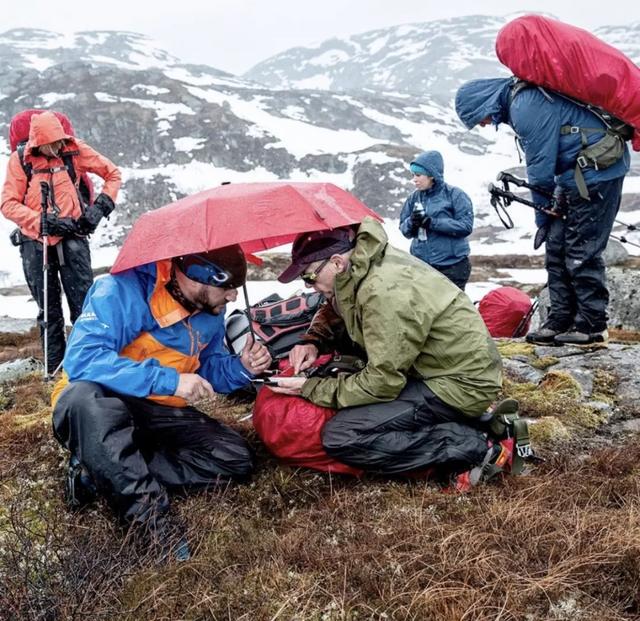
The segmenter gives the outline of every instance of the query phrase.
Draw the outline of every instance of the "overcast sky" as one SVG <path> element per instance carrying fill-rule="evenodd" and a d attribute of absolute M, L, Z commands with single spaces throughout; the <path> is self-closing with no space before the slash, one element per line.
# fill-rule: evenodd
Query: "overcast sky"
<path fill-rule="evenodd" d="M 16 0 L 2 0 L 0 31 L 18 27 L 32 27 L 64 32 L 84 30 L 126 30 L 145 34 L 153 38 L 160 47 L 187 62 L 202 63 L 234 73 L 242 73 L 258 62 L 291 47 L 308 45 L 335 36 L 343 36 L 404 23 L 421 22 L 470 14 L 504 14 L 516 11 L 542 11 L 584 28 L 590 29 L 607 24 L 622 24 L 640 20 L 640 3 L 635 0 L 580 0 L 572 3 L 555 0 L 513 0 L 509 1 L 457 0 L 453 2 L 438 0 L 169 0 L 165 2 L 144 0 L 30 0 L 23 2 Z"/>

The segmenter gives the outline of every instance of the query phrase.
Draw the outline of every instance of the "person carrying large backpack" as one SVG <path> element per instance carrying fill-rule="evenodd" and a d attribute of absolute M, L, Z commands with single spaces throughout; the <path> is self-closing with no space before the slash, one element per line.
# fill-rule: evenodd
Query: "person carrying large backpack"
<path fill-rule="evenodd" d="M 26 281 L 39 309 L 38 318 L 43 343 L 47 343 L 46 368 L 51 372 L 58 368 L 64 356 L 66 344 L 61 298 L 61 283 L 67 299 L 72 324 L 80 314 L 85 296 L 93 281 L 89 244 L 86 236 L 94 232 L 101 219 L 111 214 L 121 182 L 121 175 L 115 164 L 64 129 L 59 117 L 53 112 L 29 111 L 15 117 L 9 133 L 14 137 L 16 126 L 30 120 L 29 136 L 26 144 L 18 146 L 9 159 L 2 195 L 0 210 L 4 216 L 18 225 L 19 229 L 12 234 L 12 242 L 19 246 Z M 81 181 L 88 173 L 93 173 L 105 179 L 103 189 L 91 205 L 85 205 L 85 197 L 80 190 Z M 43 262 L 43 241 L 46 237 L 47 261 Z M 47 266 L 47 283 L 45 288 L 43 264 Z M 48 301 L 45 313 L 45 289 Z"/>

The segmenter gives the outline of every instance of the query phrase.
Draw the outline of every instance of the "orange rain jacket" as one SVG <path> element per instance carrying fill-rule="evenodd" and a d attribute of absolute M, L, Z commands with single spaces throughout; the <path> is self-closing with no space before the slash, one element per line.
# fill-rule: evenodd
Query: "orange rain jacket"
<path fill-rule="evenodd" d="M 87 172 L 96 174 L 105 180 L 102 192 L 106 194 L 115 202 L 121 183 L 121 175 L 119 169 L 108 159 L 97 152 L 80 139 L 67 135 L 57 117 L 51 111 L 33 116 L 31 121 L 29 137 L 24 153 L 25 162 L 32 165 L 32 177 L 30 183 L 24 171 L 17 151 L 11 154 L 9 161 L 1 199 L 0 210 L 4 216 L 18 225 L 25 236 L 35 240 L 40 237 L 41 217 L 41 200 L 40 181 L 47 181 L 53 189 L 53 195 L 60 211 L 57 216 L 77 219 L 82 213 L 78 192 L 67 171 L 61 158 L 48 159 L 34 150 L 39 146 L 61 140 L 65 140 L 64 152 L 78 153 L 73 158 L 77 185 L 83 173 Z M 55 245 L 60 241 L 60 237 L 48 236 L 49 245 Z"/>

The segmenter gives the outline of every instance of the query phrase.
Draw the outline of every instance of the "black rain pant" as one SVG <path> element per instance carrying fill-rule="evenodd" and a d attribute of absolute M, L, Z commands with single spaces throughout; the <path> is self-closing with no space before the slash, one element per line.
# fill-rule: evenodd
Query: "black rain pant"
<path fill-rule="evenodd" d="M 59 242 L 57 246 L 49 246 L 48 251 L 48 327 L 47 331 L 48 345 L 48 369 L 51 374 L 62 361 L 65 352 L 66 340 L 61 294 L 61 283 L 66 297 L 70 312 L 70 319 L 73 324 L 81 312 L 85 297 L 93 281 L 89 244 L 86 238 L 65 238 Z M 32 296 L 36 302 L 39 310 L 37 318 L 44 350 L 44 300 L 43 245 L 39 242 L 23 237 L 24 241 L 20 246 L 20 250 L 25 278 Z M 59 251 L 63 256 L 64 261 L 60 260 Z"/>
<path fill-rule="evenodd" d="M 566 194 L 566 219 L 552 218 L 546 241 L 546 251 L 545 266 L 547 271 L 551 306 L 548 321 L 561 330 L 568 329 L 574 326 L 579 332 L 590 333 L 604 331 L 607 326 L 607 309 L 609 294 L 606 286 L 605 267 L 602 255 L 607 245 L 620 204 L 623 181 L 624 177 L 599 183 L 589 188 L 591 201 L 583 200 L 577 193 Z"/>
<path fill-rule="evenodd" d="M 469 258 L 467 257 L 458 262 L 451 265 L 441 266 L 443 265 L 432 265 L 432 267 L 444 275 L 463 291 L 464 291 L 471 273 L 471 264 Z"/>
<path fill-rule="evenodd" d="M 53 425 L 55 438 L 76 456 L 90 473 L 98 489 L 105 494 L 125 521 L 145 521 L 149 516 L 165 513 L 168 509 L 167 491 L 185 491 L 189 488 L 203 488 L 228 482 L 248 480 L 253 470 L 253 458 L 250 448 L 237 432 L 191 407 L 178 408 L 160 405 L 150 400 L 120 395 L 92 382 L 79 381 L 69 384 L 60 395 L 53 412 Z"/>
<path fill-rule="evenodd" d="M 391 402 L 379 403 L 342 409 L 325 424 L 322 433 L 323 447 L 329 455 L 346 464 L 366 470 L 390 475 L 433 467 L 444 472 L 462 471 L 482 461 L 488 451 L 488 438 L 481 422 L 466 416 L 437 397 L 423 382 L 411 379 L 397 398 Z"/>

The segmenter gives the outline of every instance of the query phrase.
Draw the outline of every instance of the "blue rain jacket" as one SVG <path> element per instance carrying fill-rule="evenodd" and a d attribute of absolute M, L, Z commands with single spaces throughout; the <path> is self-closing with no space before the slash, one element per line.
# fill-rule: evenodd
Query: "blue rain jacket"
<path fill-rule="evenodd" d="M 512 78 L 476 79 L 462 85 L 456 95 L 455 103 L 457 114 L 469 130 L 489 116 L 496 127 L 501 123 L 509 124 L 516 134 L 524 151 L 528 182 L 552 192 L 556 186 L 572 193 L 578 193 L 574 178 L 577 155 L 582 148 L 580 133 L 560 135 L 560 128 L 564 125 L 589 128 L 605 128 L 603 123 L 591 112 L 553 92 L 548 93 L 534 87 L 522 90 L 515 97 L 511 97 Z M 583 169 L 584 178 L 588 187 L 626 175 L 630 165 L 629 149 L 625 147 L 625 152 L 618 162 L 603 170 Z M 534 192 L 533 199 L 537 204 L 546 205 L 549 200 Z M 592 144 L 601 139 L 603 134 L 594 133 L 588 135 L 588 143 Z"/>
<path fill-rule="evenodd" d="M 444 182 L 444 164 L 441 154 L 435 150 L 421 153 L 412 163 L 418 164 L 427 170 L 427 175 L 434 178 L 434 185 L 426 191 L 415 190 L 408 198 L 401 211 L 399 227 L 405 238 L 413 238 L 410 250 L 411 254 L 431 265 L 440 266 L 451 265 L 460 261 L 469 255 L 470 249 L 467 237 L 471 234 L 473 227 L 473 208 L 471 200 L 465 192 Z M 431 221 L 426 240 L 418 240 L 417 231 L 412 228 L 410 218 L 418 200 L 424 206 L 426 215 L 431 218 Z"/>
<path fill-rule="evenodd" d="M 169 295 L 165 287 L 170 275 L 170 261 L 162 261 L 98 279 L 87 294 L 82 313 L 74 325 L 63 362 L 64 370 L 70 381 L 86 380 L 98 383 L 118 393 L 138 397 L 148 397 L 166 405 L 183 406 L 184 400 L 172 396 L 177 388 L 179 373 L 190 372 L 197 373 L 210 382 L 216 392 L 227 393 L 247 385 L 251 376 L 245 369 L 238 356 L 229 354 L 224 345 L 224 314 L 216 316 L 205 313 L 190 314 Z"/>

